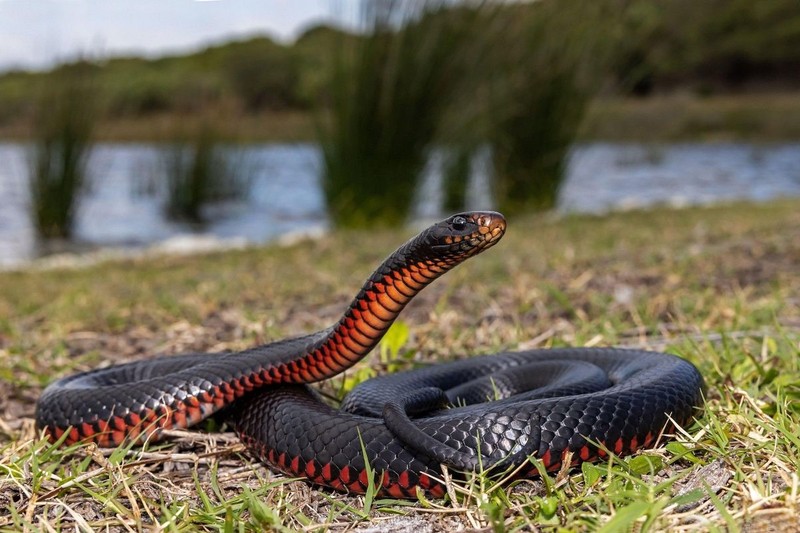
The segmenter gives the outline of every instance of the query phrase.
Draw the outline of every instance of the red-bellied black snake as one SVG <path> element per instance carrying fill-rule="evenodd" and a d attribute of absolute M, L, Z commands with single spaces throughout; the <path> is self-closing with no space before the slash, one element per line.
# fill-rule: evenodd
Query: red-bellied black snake
<path fill-rule="evenodd" d="M 377 476 L 374 482 L 384 495 L 413 498 L 419 488 L 434 496 L 444 495 L 441 464 L 457 472 L 486 468 L 517 468 L 519 477 L 537 473 L 532 457 L 549 470 L 559 469 L 567 456 L 575 463 L 613 454 L 626 454 L 652 444 L 663 431 L 689 422 L 701 400 L 703 380 L 695 366 L 670 354 L 608 348 L 553 349 L 512 352 L 476 357 L 369 380 L 352 390 L 338 410 L 326 405 L 307 384 L 331 377 L 354 365 L 376 345 L 406 304 L 425 286 L 458 264 L 494 245 L 506 231 L 506 220 L 496 212 L 474 212 L 455 215 L 428 228 L 396 250 L 374 271 L 336 325 L 312 334 L 224 354 L 196 353 L 123 364 L 62 378 L 46 388 L 37 405 L 36 422 L 53 440 L 63 437 L 65 442 L 92 441 L 109 448 L 130 440 L 157 439 L 164 428 L 186 428 L 229 406 L 236 431 L 254 454 L 277 470 L 343 491 L 364 492 L 369 484 L 368 465 Z"/>

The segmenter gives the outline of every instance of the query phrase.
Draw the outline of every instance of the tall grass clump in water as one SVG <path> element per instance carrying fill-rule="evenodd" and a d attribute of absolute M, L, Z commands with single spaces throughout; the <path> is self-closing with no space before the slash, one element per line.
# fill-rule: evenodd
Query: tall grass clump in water
<path fill-rule="evenodd" d="M 205 223 L 204 208 L 217 202 L 242 200 L 248 196 L 251 186 L 253 175 L 252 168 L 244 154 L 222 143 L 219 133 L 210 123 L 206 122 L 199 126 L 196 131 L 187 137 L 183 137 L 170 143 L 160 150 L 156 172 L 151 177 L 148 186 L 151 192 L 161 191 L 165 196 L 165 212 L 170 219 L 195 223 Z"/>
<path fill-rule="evenodd" d="M 612 30 L 608 27 L 600 29 L 597 21 L 612 21 L 613 17 L 600 15 L 604 4 L 586 0 L 540 1 L 529 5 L 512 6 L 498 17 L 499 25 L 490 37 L 493 50 L 493 75 L 489 81 L 491 125 L 489 134 L 493 155 L 495 193 L 499 209 L 508 214 L 549 209 L 555 206 L 559 190 L 565 175 L 565 168 L 570 147 L 575 139 L 587 105 L 599 82 L 598 73 L 611 46 Z"/>
<path fill-rule="evenodd" d="M 469 35 L 466 29 L 469 16 L 455 17 L 445 1 L 377 0 L 361 4 L 366 34 L 341 43 L 336 57 L 337 65 L 330 88 L 328 114 L 320 124 L 320 136 L 323 152 L 323 186 L 330 216 L 336 226 L 393 225 L 405 221 L 416 192 L 419 176 L 425 165 L 443 115 L 459 82 L 463 62 L 459 60 L 461 48 Z"/>
<path fill-rule="evenodd" d="M 36 108 L 32 146 L 29 155 L 31 212 L 33 223 L 39 236 L 45 238 L 69 238 L 72 232 L 75 215 L 82 195 L 88 185 L 87 163 L 92 145 L 92 136 L 96 120 L 95 105 L 98 94 L 95 81 L 94 65 L 84 61 L 61 67 L 48 76 Z"/>

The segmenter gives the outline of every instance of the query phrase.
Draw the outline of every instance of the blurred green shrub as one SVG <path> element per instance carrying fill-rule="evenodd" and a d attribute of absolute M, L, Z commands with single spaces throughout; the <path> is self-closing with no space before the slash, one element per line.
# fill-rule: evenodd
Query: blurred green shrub
<path fill-rule="evenodd" d="M 247 111 L 257 111 L 265 108 L 278 109 L 296 106 L 299 102 L 297 85 L 298 81 L 297 63 L 286 48 L 264 38 L 239 43 L 226 51 L 223 68 L 229 84 Z"/>
<path fill-rule="evenodd" d="M 668 2 L 654 2 L 650 0 L 628 0 L 617 13 L 605 12 L 617 20 L 623 38 L 617 40 L 611 67 L 608 73 L 616 82 L 620 92 L 641 95 L 678 89 L 690 89 L 704 95 L 716 92 L 731 92 L 753 87 L 760 89 L 797 90 L 800 79 L 796 74 L 800 68 L 800 4 L 795 0 L 706 0 L 699 2 L 692 0 L 672 0 Z M 603 0 L 611 5 L 615 0 Z"/>
<path fill-rule="evenodd" d="M 167 111 L 175 107 L 175 85 L 167 78 L 148 67 L 135 69 L 110 79 L 108 83 L 107 102 L 109 114 L 114 117 L 125 116 L 144 116 L 155 113 Z"/>
<path fill-rule="evenodd" d="M 329 105 L 331 100 L 330 87 L 330 81 L 334 76 L 337 61 L 331 51 L 345 49 L 351 46 L 360 37 L 325 25 L 319 25 L 310 28 L 300 35 L 291 50 L 293 59 L 296 63 L 298 72 L 297 95 L 301 105 L 310 107 L 315 105 L 325 107 Z"/>

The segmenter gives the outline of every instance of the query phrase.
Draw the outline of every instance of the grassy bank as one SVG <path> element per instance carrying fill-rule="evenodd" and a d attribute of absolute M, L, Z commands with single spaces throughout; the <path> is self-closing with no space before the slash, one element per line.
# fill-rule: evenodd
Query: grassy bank
<path fill-rule="evenodd" d="M 579 134 L 581 140 L 661 142 L 709 140 L 739 140 L 766 142 L 800 139 L 800 93 L 758 93 L 701 97 L 689 94 L 643 98 L 600 98 L 590 105 Z M 208 111 L 212 115 L 226 118 L 218 122 L 221 134 L 227 138 L 244 142 L 291 142 L 315 140 L 315 122 L 311 112 L 295 111 L 264 111 L 242 115 L 231 111 Z M 202 116 L 159 113 L 144 117 L 133 117 L 101 121 L 97 128 L 97 138 L 102 141 L 128 142 L 133 141 L 168 141 L 179 127 L 186 128 L 203 120 Z M 30 124 L 18 122 L 0 124 L 0 139 L 23 140 L 30 137 Z"/>
<path fill-rule="evenodd" d="M 409 235 L 410 231 L 348 232 L 286 248 L 271 247 L 203 256 L 108 263 L 77 270 L 0 273 L 0 530 L 63 528 L 133 530 L 154 526 L 175 530 L 236 528 L 323 531 L 357 530 L 368 525 L 436 531 L 470 528 L 621 531 L 635 522 L 646 530 L 753 530 L 800 525 L 800 411 L 797 406 L 800 390 L 800 202 L 795 200 L 759 205 L 740 204 L 714 208 L 623 213 L 606 217 L 532 218 L 513 220 L 503 243 L 424 290 L 401 318 L 413 332 L 394 368 L 523 346 L 624 345 L 668 350 L 694 361 L 706 378 L 708 406 L 693 428 L 671 443 L 639 455 L 501 489 L 479 477 L 463 491 L 454 487 L 455 501 L 375 502 L 366 510 L 364 498 L 340 495 L 276 476 L 253 463 L 231 434 L 179 434 L 175 441 L 155 447 L 110 453 L 92 448 L 53 449 L 37 435 L 31 424 L 35 402 L 43 386 L 57 376 L 106 363 L 190 350 L 236 349 L 320 328 L 334 321 L 374 265 Z M 376 353 L 347 375 L 359 379 L 384 370 Z M 338 391 L 337 383 L 326 383 L 327 391 Z"/>

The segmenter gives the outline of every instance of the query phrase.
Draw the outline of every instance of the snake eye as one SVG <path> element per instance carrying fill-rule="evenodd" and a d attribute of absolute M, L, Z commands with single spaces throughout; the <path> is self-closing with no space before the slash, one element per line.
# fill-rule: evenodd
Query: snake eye
<path fill-rule="evenodd" d="M 459 215 L 454 217 L 451 222 L 452 225 L 455 230 L 460 231 L 464 230 L 466 226 L 467 221 L 465 217 Z"/>

